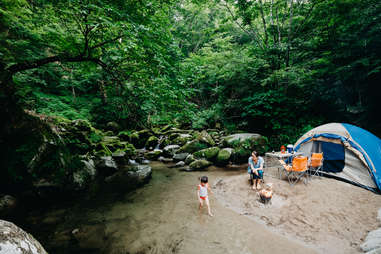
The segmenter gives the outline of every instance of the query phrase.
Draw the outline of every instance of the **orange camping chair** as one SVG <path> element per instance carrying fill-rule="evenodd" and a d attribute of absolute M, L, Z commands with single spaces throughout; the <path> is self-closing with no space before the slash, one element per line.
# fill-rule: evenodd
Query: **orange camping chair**
<path fill-rule="evenodd" d="M 323 153 L 312 153 L 311 156 L 309 166 L 309 174 L 312 176 L 319 176 L 322 171 L 321 171 L 323 164 L 324 156 L 323 158 Z"/>
<path fill-rule="evenodd" d="M 280 160 L 280 161 L 284 168 L 286 172 L 287 177 L 290 184 L 291 185 L 295 185 L 304 175 L 305 177 L 304 183 L 306 184 L 308 180 L 307 176 L 308 168 L 308 158 L 304 156 L 297 156 L 292 159 L 292 165 L 288 165 L 282 160 Z"/>

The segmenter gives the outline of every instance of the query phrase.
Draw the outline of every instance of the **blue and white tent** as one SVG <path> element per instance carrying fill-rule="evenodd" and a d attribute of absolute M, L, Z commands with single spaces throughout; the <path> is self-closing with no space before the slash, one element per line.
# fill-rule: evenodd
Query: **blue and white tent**
<path fill-rule="evenodd" d="M 315 128 L 304 134 L 294 145 L 294 150 L 301 152 L 308 156 L 314 152 L 323 152 L 324 162 L 322 171 L 327 174 L 355 184 L 370 190 L 381 192 L 381 139 L 363 129 L 350 124 L 340 123 L 329 123 Z"/>

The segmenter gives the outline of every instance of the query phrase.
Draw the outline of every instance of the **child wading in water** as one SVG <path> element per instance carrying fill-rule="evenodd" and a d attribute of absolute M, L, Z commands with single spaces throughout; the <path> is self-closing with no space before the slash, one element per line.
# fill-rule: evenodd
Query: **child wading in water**
<path fill-rule="evenodd" d="M 210 216 L 214 216 L 213 215 L 211 212 L 210 205 L 208 197 L 208 189 L 212 194 L 212 192 L 208 184 L 208 177 L 206 176 L 202 176 L 200 180 L 200 183 L 197 188 L 197 196 L 199 200 L 199 210 L 200 212 L 203 206 L 203 204 L 204 200 L 208 209 L 208 213 Z"/>

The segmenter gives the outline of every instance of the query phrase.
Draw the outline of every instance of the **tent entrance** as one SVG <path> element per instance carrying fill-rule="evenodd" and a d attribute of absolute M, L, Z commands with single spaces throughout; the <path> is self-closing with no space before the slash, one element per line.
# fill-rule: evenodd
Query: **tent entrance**
<path fill-rule="evenodd" d="M 324 161 L 322 170 L 326 172 L 331 172 L 335 173 L 342 172 L 345 165 L 345 152 L 344 147 L 343 145 L 329 142 L 319 141 L 314 141 L 313 144 L 312 148 L 312 152 L 316 153 L 320 153 L 323 152 Z"/>

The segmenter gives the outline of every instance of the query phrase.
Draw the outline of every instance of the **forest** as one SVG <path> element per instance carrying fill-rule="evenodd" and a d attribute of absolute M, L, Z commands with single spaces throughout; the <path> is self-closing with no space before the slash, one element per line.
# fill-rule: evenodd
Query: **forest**
<path fill-rule="evenodd" d="M 41 0 L 0 0 L 0 218 L 13 222 L 34 235 L 50 253 L 194 253 L 196 235 L 207 224 L 211 231 L 204 243 L 213 244 L 216 253 L 243 253 L 241 243 L 225 237 L 233 235 L 244 241 L 245 248 L 253 247 L 253 243 L 264 245 L 276 238 L 267 233 L 267 241 L 247 239 L 256 225 L 213 201 L 233 197 L 233 203 L 242 202 L 242 215 L 264 215 L 259 218 L 264 224 L 296 232 L 296 238 L 309 244 L 315 241 L 321 253 L 358 252 L 366 233 L 374 229 L 379 197 L 324 180 L 316 180 L 312 188 L 305 188 L 303 193 L 309 193 L 309 199 L 296 193 L 287 183 L 265 169 L 265 179 L 276 183 L 266 187 L 268 192 L 274 186 L 274 210 L 263 210 L 253 189 L 236 188 L 247 182 L 247 162 L 254 149 L 261 155 L 296 142 L 301 135 L 318 126 L 329 123 L 345 123 L 363 128 L 381 137 L 381 0 Z M 216 195 L 211 200 L 217 216 L 200 224 L 194 210 L 189 209 L 200 171 L 208 173 Z M 352 141 L 353 149 L 345 154 L 360 156 L 363 160 L 354 166 L 361 169 L 371 184 L 381 184 L 375 180 L 376 169 L 361 147 Z M 283 239 L 278 245 L 265 246 L 269 253 L 281 253 L 292 245 Z M 0 228 L 16 226 L 0 219 Z M 334 245 L 323 246 L 326 239 L 333 239 Z M 295 253 L 309 253 L 295 245 Z M 378 152 L 369 148 L 374 158 L 379 159 Z M 180 201 L 176 204 L 170 199 L 172 195 Z M 372 136 L 379 148 L 381 140 Z M 298 209 L 288 205 L 296 201 Z M 350 143 L 340 140 L 347 149 Z M 343 164 L 345 159 L 332 159 Z M 301 236 L 299 231 L 310 230 Z"/>
<path fill-rule="evenodd" d="M 109 124 L 127 132 L 168 125 L 186 129 L 201 130 L 211 128 L 222 129 L 229 133 L 241 131 L 262 134 L 268 138 L 269 149 L 279 149 L 280 145 L 294 142 L 303 133 L 320 124 L 331 122 L 347 122 L 368 129 L 377 135 L 381 134 L 381 123 L 378 112 L 380 107 L 381 47 L 381 3 L 376 0 L 240 0 L 236 1 L 153 0 L 125 1 L 119 0 L 2 0 L 0 4 L 0 74 L 0 94 L 2 122 L 0 140 L 8 173 L 17 178 L 23 169 L 12 168 L 9 157 L 19 161 L 30 148 L 24 145 L 26 139 L 35 144 L 33 129 L 27 119 L 32 115 L 42 118 L 52 116 L 69 120 L 82 119 L 99 129 L 107 129 Z"/>

